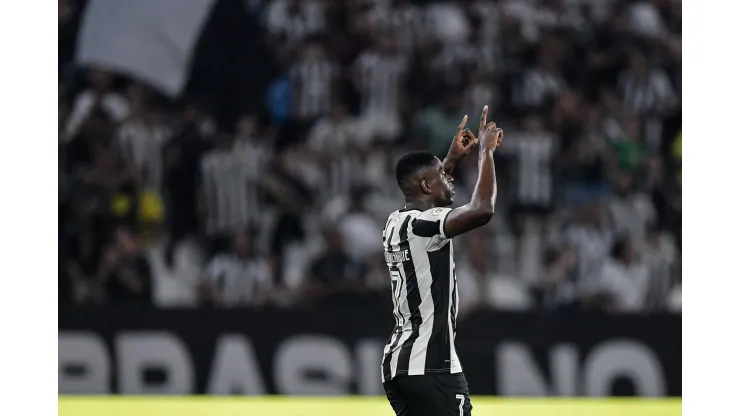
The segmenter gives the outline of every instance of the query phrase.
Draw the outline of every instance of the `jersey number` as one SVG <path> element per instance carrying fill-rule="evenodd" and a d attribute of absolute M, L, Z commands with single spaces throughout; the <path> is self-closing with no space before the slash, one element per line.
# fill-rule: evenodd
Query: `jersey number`
<path fill-rule="evenodd" d="M 394 299 L 400 300 L 401 296 L 402 279 L 399 270 L 391 270 L 390 272 L 391 276 L 392 284 L 393 295 Z"/>
<path fill-rule="evenodd" d="M 394 309 L 393 311 L 396 322 L 397 327 L 402 326 L 404 321 L 402 312 L 401 311 L 401 293 L 403 285 L 403 280 L 398 270 L 392 267 L 390 271 L 392 283 L 393 299 Z"/>
<path fill-rule="evenodd" d="M 461 394 L 457 394 L 456 397 L 460 402 L 459 405 L 459 415 L 462 416 L 464 415 L 464 410 L 465 396 Z"/>

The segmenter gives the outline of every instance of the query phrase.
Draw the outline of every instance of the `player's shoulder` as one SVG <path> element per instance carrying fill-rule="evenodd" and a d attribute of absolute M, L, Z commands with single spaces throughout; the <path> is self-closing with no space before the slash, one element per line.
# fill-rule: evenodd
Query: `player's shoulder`
<path fill-rule="evenodd" d="M 399 209 L 391 213 L 387 219 L 386 224 L 386 228 L 392 223 L 400 223 L 405 222 L 410 223 L 415 221 L 421 213 L 422 211 L 415 209 Z"/>
<path fill-rule="evenodd" d="M 412 220 L 417 217 L 423 213 L 423 211 L 416 209 L 408 209 L 404 208 L 392 212 L 387 219 L 390 221 L 396 219 L 404 219 L 408 218 Z"/>
<path fill-rule="evenodd" d="M 402 210 L 396 210 L 392 212 L 389 215 L 387 220 L 389 221 L 393 219 L 398 217 L 398 216 L 401 211 Z"/>
<path fill-rule="evenodd" d="M 445 207 L 435 207 L 424 211 L 416 209 L 403 209 L 392 212 L 387 219 L 387 223 L 400 218 L 412 221 L 418 220 L 435 221 L 443 219 L 452 209 Z"/>
<path fill-rule="evenodd" d="M 428 221 L 436 221 L 441 220 L 453 209 L 446 207 L 437 207 L 426 210 L 418 212 L 417 218 Z"/>
<path fill-rule="evenodd" d="M 444 233 L 444 224 L 448 213 L 453 209 L 445 207 L 436 207 L 423 211 L 418 211 L 411 222 L 411 230 L 414 236 L 419 237 L 424 240 L 428 250 L 434 250 L 438 249 L 440 244 L 447 238 Z"/>

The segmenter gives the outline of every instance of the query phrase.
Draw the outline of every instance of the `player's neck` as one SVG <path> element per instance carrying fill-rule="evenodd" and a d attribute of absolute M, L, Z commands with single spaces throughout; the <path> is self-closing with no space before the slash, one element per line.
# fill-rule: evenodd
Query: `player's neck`
<path fill-rule="evenodd" d="M 405 209 L 414 209 L 422 211 L 425 211 L 429 209 L 434 208 L 433 202 L 428 200 L 407 200 L 405 205 Z"/>

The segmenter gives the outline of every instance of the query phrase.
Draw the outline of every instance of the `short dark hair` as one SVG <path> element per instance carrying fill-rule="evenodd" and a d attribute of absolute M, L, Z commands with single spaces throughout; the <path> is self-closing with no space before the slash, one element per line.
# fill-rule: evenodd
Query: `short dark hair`
<path fill-rule="evenodd" d="M 436 157 L 433 153 L 420 151 L 408 153 L 401 157 L 396 164 L 395 173 L 398 184 L 402 189 L 405 183 L 409 178 L 409 177 L 417 172 L 421 169 L 431 166 L 434 162 Z"/>

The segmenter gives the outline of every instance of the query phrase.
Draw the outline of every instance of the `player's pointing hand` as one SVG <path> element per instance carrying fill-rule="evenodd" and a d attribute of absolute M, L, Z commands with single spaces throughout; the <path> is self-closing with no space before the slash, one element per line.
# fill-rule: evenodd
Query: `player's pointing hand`
<path fill-rule="evenodd" d="M 481 149 L 494 150 L 503 142 L 503 130 L 497 127 L 495 122 L 487 123 L 488 105 L 484 106 L 480 120 L 479 139 L 481 143 Z"/>
<path fill-rule="evenodd" d="M 478 142 L 478 140 L 470 130 L 465 128 L 465 125 L 469 116 L 465 115 L 462 120 L 457 129 L 457 132 L 452 142 L 446 159 L 453 163 L 456 163 L 463 159 L 465 155 L 467 155 Z"/>

